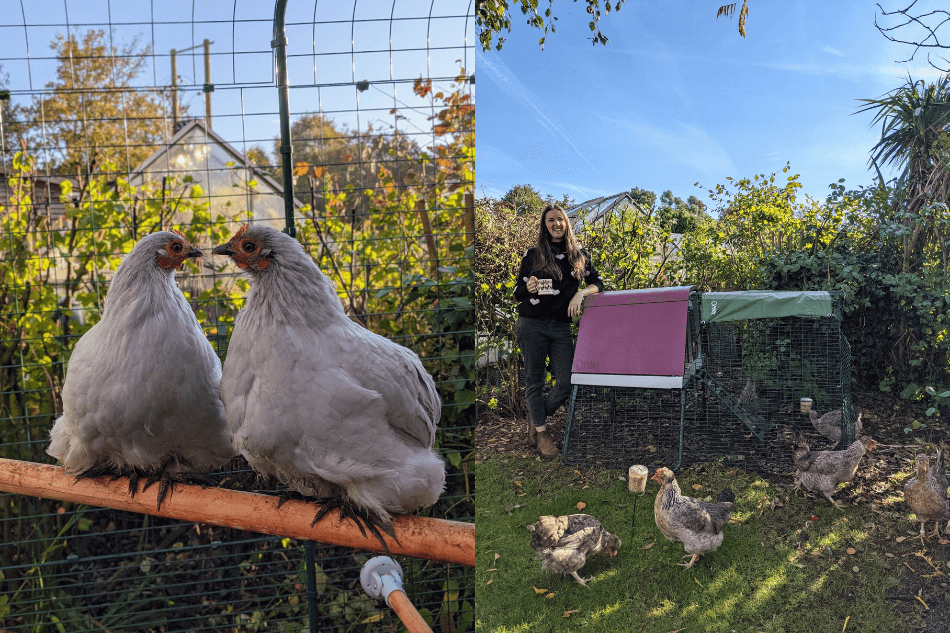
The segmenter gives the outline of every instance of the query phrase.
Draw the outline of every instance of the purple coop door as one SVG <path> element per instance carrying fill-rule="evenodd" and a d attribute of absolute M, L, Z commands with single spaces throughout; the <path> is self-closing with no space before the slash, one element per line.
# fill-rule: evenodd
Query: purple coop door
<path fill-rule="evenodd" d="M 689 296 L 692 286 L 668 288 L 604 292 L 587 299 L 581 320 L 572 370 L 572 383 L 586 385 L 680 389 L 683 384 Z"/>

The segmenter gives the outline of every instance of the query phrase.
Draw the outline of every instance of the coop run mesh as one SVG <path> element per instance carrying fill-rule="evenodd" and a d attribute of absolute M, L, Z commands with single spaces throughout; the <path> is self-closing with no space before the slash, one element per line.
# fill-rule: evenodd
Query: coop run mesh
<path fill-rule="evenodd" d="M 285 212 L 275 65 L 274 2 L 110 0 L 12 1 L 0 2 L 0 389 L 0 458 L 51 463 L 45 451 L 71 352 L 80 336 L 99 320 L 112 273 L 141 235 L 175 227 L 204 250 L 224 242 L 241 223 L 265 223 L 283 229 Z M 297 239 L 332 280 L 351 319 L 416 351 L 435 378 L 444 406 L 436 445 L 448 464 L 447 492 L 425 515 L 467 521 L 473 516 L 469 464 L 473 433 L 472 378 L 474 330 L 470 307 L 472 157 L 474 145 L 473 2 L 392 0 L 296 1 L 288 2 L 285 24 Z M 0 630 L 289 631 L 396 630 L 399 620 L 364 595 L 357 580 L 365 552 L 123 512 L 0 493 Z M 471 569 L 419 559 L 402 559 L 408 596 L 438 631 L 473 628 Z M 177 274 L 177 280 L 222 359 L 248 282 L 221 258 L 207 257 Z M 240 460 L 218 476 L 224 486 L 253 491 L 265 489 Z M 316 593 L 307 598 L 308 575 L 316 581 Z"/>
<path fill-rule="evenodd" d="M 568 463 L 625 469 L 636 462 L 654 468 L 662 466 L 680 468 L 703 462 L 722 462 L 759 473 L 782 473 L 791 469 L 792 426 L 802 430 L 815 448 L 844 447 L 854 439 L 856 415 L 850 392 L 851 374 L 851 348 L 840 330 L 840 313 L 834 298 L 824 292 L 828 307 L 822 314 L 774 316 L 783 312 L 769 307 L 765 298 L 743 293 L 693 293 L 689 296 L 682 388 L 663 388 L 575 385 L 570 405 L 563 455 Z M 836 411 L 843 412 L 835 425 L 841 432 L 838 443 L 816 432 L 810 416 L 802 412 L 802 398 L 809 398 L 816 417 Z M 744 308 L 724 318 L 703 314 L 703 301 L 722 303 L 743 296 Z M 785 296 L 800 293 L 764 293 Z"/>

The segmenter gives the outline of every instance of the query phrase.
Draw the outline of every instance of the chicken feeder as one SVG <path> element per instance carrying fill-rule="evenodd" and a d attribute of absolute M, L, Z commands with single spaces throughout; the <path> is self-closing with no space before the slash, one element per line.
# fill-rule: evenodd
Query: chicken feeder
<path fill-rule="evenodd" d="M 855 414 L 850 395 L 851 350 L 840 328 L 840 312 L 832 293 L 757 291 L 699 293 L 689 286 L 668 288 L 606 292 L 588 298 L 580 324 L 572 372 L 572 389 L 563 452 L 566 463 L 624 469 L 632 462 L 678 469 L 698 462 L 723 461 L 757 472 L 787 471 L 792 448 L 789 426 L 798 426 L 822 448 L 834 448 L 812 430 L 808 415 L 802 413 L 801 399 L 808 398 L 820 414 L 841 409 L 841 447 L 853 441 Z"/>

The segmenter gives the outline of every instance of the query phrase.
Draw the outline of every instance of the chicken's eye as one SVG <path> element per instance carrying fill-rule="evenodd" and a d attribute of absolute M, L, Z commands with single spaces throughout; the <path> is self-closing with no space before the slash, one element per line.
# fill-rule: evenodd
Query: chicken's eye
<path fill-rule="evenodd" d="M 241 246 L 244 252 L 251 253 L 255 251 L 256 247 L 254 243 L 249 241 L 244 241 Z"/>
<path fill-rule="evenodd" d="M 181 242 L 175 242 L 171 244 L 170 248 L 173 253 L 180 254 L 183 250 L 183 246 Z"/>

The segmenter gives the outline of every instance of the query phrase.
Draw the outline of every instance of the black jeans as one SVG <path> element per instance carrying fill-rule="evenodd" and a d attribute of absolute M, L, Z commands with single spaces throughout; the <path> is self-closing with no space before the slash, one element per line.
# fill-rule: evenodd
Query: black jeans
<path fill-rule="evenodd" d="M 526 397 L 530 419 L 535 427 L 546 424 L 546 417 L 554 413 L 568 398 L 571 392 L 570 378 L 574 354 L 574 346 L 570 323 L 544 319 L 534 319 L 519 317 L 516 327 L 516 333 L 525 363 L 526 385 Z M 550 357 L 556 385 L 546 394 L 544 392 L 546 361 Z"/>

